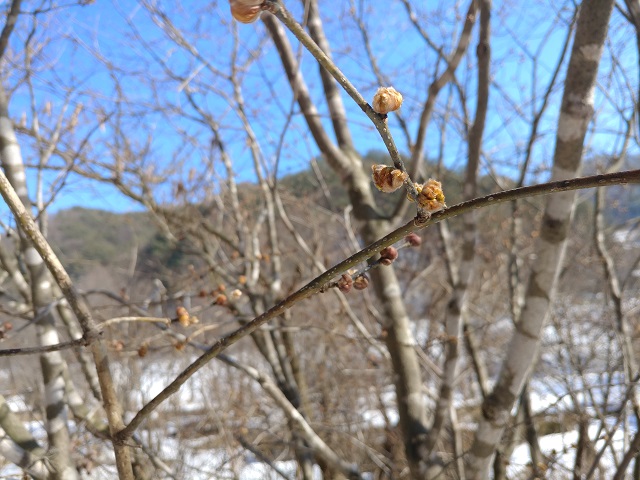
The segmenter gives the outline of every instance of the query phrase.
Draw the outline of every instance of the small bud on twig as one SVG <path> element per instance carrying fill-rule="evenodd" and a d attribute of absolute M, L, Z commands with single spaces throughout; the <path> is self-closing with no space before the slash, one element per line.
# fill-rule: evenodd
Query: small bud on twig
<path fill-rule="evenodd" d="M 393 192 L 400 188 L 408 177 L 407 173 L 393 167 L 384 165 L 374 164 L 372 167 L 372 177 L 375 185 L 380 191 L 388 193 Z"/>
<path fill-rule="evenodd" d="M 419 235 L 414 232 L 412 232 L 405 237 L 406 242 L 411 246 L 413 247 L 417 247 L 421 245 L 422 241 L 422 239 Z"/>
<path fill-rule="evenodd" d="M 383 249 L 380 253 L 381 257 L 380 262 L 381 264 L 386 266 L 391 265 L 392 262 L 398 258 L 398 251 L 394 246 L 390 246 Z"/>
<path fill-rule="evenodd" d="M 366 289 L 369 285 L 369 281 L 368 277 L 364 274 L 362 274 L 355 279 L 353 285 L 356 290 L 362 290 Z"/>
<path fill-rule="evenodd" d="M 232 16 L 238 21 L 246 24 L 254 22 L 259 18 L 264 0 L 229 0 Z"/>
<path fill-rule="evenodd" d="M 225 306 L 227 303 L 227 296 L 223 294 L 219 294 L 216 298 L 214 303 L 217 305 L 221 306 Z"/>
<path fill-rule="evenodd" d="M 231 296 L 232 300 L 238 300 L 242 295 L 242 291 L 238 289 L 236 289 L 231 292 Z"/>
<path fill-rule="evenodd" d="M 146 356 L 148 352 L 148 345 L 145 343 L 140 346 L 138 350 L 138 356 L 142 358 Z"/>
<path fill-rule="evenodd" d="M 178 321 L 182 326 L 186 327 L 190 325 L 190 316 L 186 308 L 182 306 L 178 307 L 177 306 L 176 313 Z"/>
<path fill-rule="evenodd" d="M 348 273 L 347 275 L 346 273 L 342 275 L 340 279 L 337 283 L 338 289 L 344 293 L 346 293 L 350 292 L 354 283 L 352 278 Z"/>
<path fill-rule="evenodd" d="M 375 112 L 381 114 L 385 114 L 399 109 L 403 101 L 402 95 L 392 87 L 380 87 L 374 96 L 372 106 Z"/>

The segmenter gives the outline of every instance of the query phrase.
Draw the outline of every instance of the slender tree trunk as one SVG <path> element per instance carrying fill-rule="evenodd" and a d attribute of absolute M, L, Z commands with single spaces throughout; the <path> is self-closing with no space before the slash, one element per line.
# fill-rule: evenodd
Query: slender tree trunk
<path fill-rule="evenodd" d="M 12 191 L 4 187 L 3 196 L 10 205 L 20 224 L 29 228 L 29 238 L 25 235 L 22 239 L 22 251 L 30 274 L 32 300 L 37 321 L 36 325 L 39 342 L 44 346 L 59 343 L 55 322 L 54 298 L 52 292 L 52 278 L 39 251 L 48 252 L 47 261 L 67 299 L 73 303 L 77 318 L 89 334 L 96 331 L 89 311 L 78 299 L 67 273 L 41 236 L 31 216 L 31 204 L 28 194 L 25 171 L 20 149 L 8 111 L 8 101 L 3 87 L 0 83 L 0 155 L 6 175 L 2 184 L 11 183 Z M 65 367 L 60 351 L 41 354 L 41 362 L 45 384 L 47 428 L 50 444 L 50 453 L 54 471 L 53 478 L 68 479 L 78 479 L 78 473 L 72 460 L 64 397 L 64 375 Z M 112 435 L 124 427 L 119 403 L 116 397 L 105 347 L 100 340 L 93 339 L 91 347 Z M 133 480 L 129 448 L 124 443 L 113 440 L 113 444 L 118 472 L 122 480 Z M 37 251 L 31 239 L 39 241 Z"/>
<path fill-rule="evenodd" d="M 416 343 L 411 332 L 409 319 L 405 308 L 399 283 L 392 267 L 375 268 L 372 274 L 372 283 L 384 310 L 385 342 L 390 353 L 394 372 L 397 401 L 406 454 L 413 475 L 417 478 L 423 478 L 426 466 L 426 452 L 424 445 L 426 438 L 426 408 L 422 387 L 423 383 L 416 351 Z M 342 148 L 332 143 L 322 125 L 290 46 L 282 27 L 273 15 L 263 14 L 263 20 L 277 48 L 292 89 L 296 92 L 298 103 L 316 143 L 334 171 L 344 179 L 344 186 L 349 195 L 355 216 L 361 222 L 360 233 L 365 243 L 371 243 L 386 234 L 390 225 L 388 221 L 380 219 L 379 211 L 372 194 L 370 177 L 364 170 L 360 157 L 349 147 L 350 135 L 345 133 L 338 136 L 343 144 Z M 336 108 L 341 101 L 339 96 L 332 96 L 332 101 L 328 103 L 334 122 L 334 128 L 345 124 L 340 121 L 341 110 Z M 325 92 L 336 92 L 326 84 L 336 82 L 331 78 L 323 77 Z M 318 30 L 322 25 L 314 19 L 313 27 L 318 41 Z"/>
<path fill-rule="evenodd" d="M 529 282 L 523 310 L 510 344 L 496 385 L 492 393 L 483 403 L 482 414 L 472 447 L 467 458 L 469 478 L 480 479 L 486 478 L 491 460 L 510 416 L 510 412 L 524 385 L 534 365 L 540 341 L 540 333 L 548 316 L 551 300 L 555 292 L 558 275 L 563 261 L 566 239 L 572 216 L 575 193 L 554 194 L 547 199 L 539 239 L 536 245 L 537 261 L 533 267 Z M 593 114 L 593 101 L 596 77 L 613 5 L 613 0 L 585 0 L 581 8 L 574 44 L 567 74 L 558 128 L 552 180 L 561 180 L 575 177 L 579 173 L 582 157 L 582 150 L 587 127 Z"/>
<path fill-rule="evenodd" d="M 453 279 L 453 294 L 448 303 L 445 315 L 445 330 L 446 334 L 445 351 L 445 359 L 439 396 L 437 400 L 434 417 L 427 441 L 427 449 L 431 458 L 450 411 L 454 390 L 454 384 L 457 378 L 460 350 L 463 328 L 468 311 L 467 299 L 468 287 L 472 279 L 474 268 L 476 237 L 476 216 L 474 212 L 464 217 L 464 235 L 457 279 Z M 480 39 L 476 50 L 478 61 L 478 93 L 475 119 L 469 133 L 468 159 L 464 187 L 464 199 L 469 200 L 475 197 L 477 189 L 477 178 L 479 167 L 482 141 L 488 106 L 490 75 L 490 30 L 491 0 L 480 0 Z M 435 478 L 441 474 L 435 471 Z"/>
<path fill-rule="evenodd" d="M 45 408 L 47 424 L 46 429 L 49 438 L 54 479 L 73 480 L 79 478 L 71 456 L 70 439 L 67 423 L 67 409 L 64 399 L 64 362 L 60 351 L 40 354 L 40 362 L 44 380 L 46 404 Z M 53 345 L 59 343 L 59 339 L 55 324 L 51 278 L 42 259 L 29 240 L 22 235 L 21 249 L 30 275 L 31 297 L 33 302 L 37 336 L 41 346 Z M 30 210 L 31 204 L 27 191 L 26 176 L 17 140 L 8 111 L 8 102 L 4 90 L 0 85 L 0 145 L 3 166 L 7 177 L 27 209 Z"/>

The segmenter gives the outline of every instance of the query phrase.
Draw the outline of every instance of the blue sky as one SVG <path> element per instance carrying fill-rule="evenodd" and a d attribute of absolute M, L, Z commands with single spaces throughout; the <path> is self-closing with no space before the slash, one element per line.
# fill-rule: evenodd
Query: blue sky
<path fill-rule="evenodd" d="M 257 55 L 241 72 L 243 92 L 252 127 L 260 141 L 265 173 L 272 174 L 281 136 L 285 142 L 278 165 L 280 175 L 306 168 L 310 158 L 319 154 L 298 113 L 285 127 L 285 119 L 292 105 L 292 96 L 271 42 L 263 40 L 264 28 L 260 22 L 249 25 L 232 24 L 226 2 L 165 4 L 167 14 L 200 53 L 196 58 L 161 31 L 162 17 L 153 18 L 141 3 L 129 0 L 97 2 L 90 6 L 68 8 L 40 18 L 36 38 L 42 45 L 33 75 L 34 101 L 39 110 L 51 101 L 52 115 L 40 117 L 41 125 L 52 124 L 68 96 L 67 116 L 82 103 L 78 125 L 67 143 L 77 146 L 86 133 L 92 130 L 89 158 L 113 164 L 112 149 L 120 146 L 113 130 L 120 127 L 135 152 L 148 144 L 144 161 L 136 156 L 136 165 L 168 180 L 157 185 L 157 201 L 172 201 L 172 187 L 179 180 L 214 192 L 226 175 L 215 153 L 210 149 L 211 132 L 190 117 L 195 114 L 184 93 L 190 87 L 199 106 L 219 122 L 225 145 L 232 158 L 238 181 L 252 181 L 256 175 L 239 119 L 233 110 L 231 83 L 214 72 L 228 73 L 235 31 L 238 36 L 237 54 L 240 64 Z M 505 1 L 494 2 L 492 49 L 492 87 L 484 147 L 484 173 L 513 174 L 522 157 L 534 111 L 547 84 L 565 38 L 569 12 L 555 2 L 535 1 L 532 5 Z M 386 2 L 384 10 L 371 2 L 328 0 L 320 3 L 323 20 L 336 62 L 367 98 L 371 98 L 378 85 L 362 46 L 362 37 L 354 19 L 361 15 L 368 29 L 371 46 L 386 77 L 406 97 L 402 110 L 414 138 L 419 112 L 438 59 L 416 32 L 399 1 Z M 621 122 L 616 107 L 630 116 L 637 78 L 637 55 L 627 27 L 618 14 L 601 70 L 601 91 L 596 95 L 598 133 L 589 139 L 590 154 L 614 152 L 620 141 Z M 439 126 L 448 116 L 444 157 L 450 166 L 464 166 L 466 155 L 459 95 L 453 87 L 441 91 L 438 106 L 428 131 L 427 156 L 436 157 L 440 144 Z M 51 212 L 76 205 L 119 211 L 141 208 L 111 186 L 72 175 L 51 206 Z M 414 1 L 420 24 L 447 53 L 458 34 L 466 5 L 431 5 Z M 20 74 L 25 40 L 31 19 L 22 17 L 11 43 L 15 51 L 13 69 L 5 65 L 5 85 L 16 89 L 10 107 L 12 117 L 17 120 L 25 113 L 31 126 L 30 93 Z M 541 138 L 534 148 L 534 163 L 541 168 L 527 177 L 531 181 L 542 181 L 552 159 L 554 135 L 562 89 L 563 69 L 540 127 Z M 356 147 L 361 153 L 385 148 L 363 113 L 343 94 Z M 470 116 L 475 112 L 475 64 L 476 27 L 470 52 L 458 68 L 458 78 Z M 302 70 L 327 126 L 326 111 L 315 61 L 305 52 L 301 52 Z M 119 126 L 110 118 L 98 129 L 101 114 L 116 111 L 117 83 L 127 100 L 118 107 L 127 114 Z M 33 143 L 21 136 L 25 162 L 32 165 L 37 157 Z M 390 120 L 400 151 L 407 153 L 409 149 L 393 115 Z M 168 78 L 153 55 L 166 62 L 172 73 L 189 81 Z M 286 3 L 300 19 L 299 1 Z M 48 184 L 54 181 L 57 174 L 45 173 Z M 60 166 L 64 163 L 54 155 L 50 164 Z M 31 170 L 31 192 L 35 189 L 35 171 Z M 148 45 L 141 45 L 137 35 Z"/>

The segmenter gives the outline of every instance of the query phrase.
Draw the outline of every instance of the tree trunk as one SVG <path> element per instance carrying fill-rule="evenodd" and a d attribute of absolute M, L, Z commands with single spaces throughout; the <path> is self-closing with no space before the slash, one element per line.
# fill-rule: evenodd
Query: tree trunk
<path fill-rule="evenodd" d="M 523 310 L 510 344 L 496 385 L 491 395 L 483 402 L 481 419 L 467 460 L 468 466 L 467 474 L 469 478 L 480 479 L 487 477 L 489 465 L 504 429 L 510 418 L 510 412 L 524 385 L 534 365 L 540 341 L 540 334 L 547 318 L 564 256 L 567 233 L 571 222 L 575 193 L 558 193 L 547 198 L 539 239 L 536 245 L 537 259 L 530 276 Z M 609 21 L 613 7 L 613 0 L 585 0 L 581 8 L 576 34 L 566 78 L 555 149 L 552 180 L 561 180 L 576 177 L 580 171 L 583 145 L 587 127 L 593 114 L 593 101 L 597 71 L 604 46 Z"/>

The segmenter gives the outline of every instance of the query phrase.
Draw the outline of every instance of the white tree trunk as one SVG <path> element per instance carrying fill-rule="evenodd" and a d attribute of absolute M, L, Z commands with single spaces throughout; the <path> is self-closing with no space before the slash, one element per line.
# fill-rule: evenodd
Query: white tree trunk
<path fill-rule="evenodd" d="M 539 238 L 536 247 L 537 259 L 530 276 L 523 310 L 510 344 L 496 385 L 491 395 L 483 402 L 481 419 L 467 461 L 468 465 L 467 478 L 480 479 L 487 478 L 490 464 L 505 427 L 510 419 L 510 413 L 536 361 L 541 332 L 549 313 L 549 308 L 556 289 L 557 278 L 563 262 L 567 233 L 570 226 L 575 196 L 574 192 L 564 192 L 547 197 L 546 205 Z M 583 144 L 588 124 L 593 114 L 593 106 L 596 77 L 614 1 L 610 0 L 585 0 L 582 5 L 567 75 L 558 127 L 552 181 L 572 178 L 578 175 L 581 165 Z"/>

